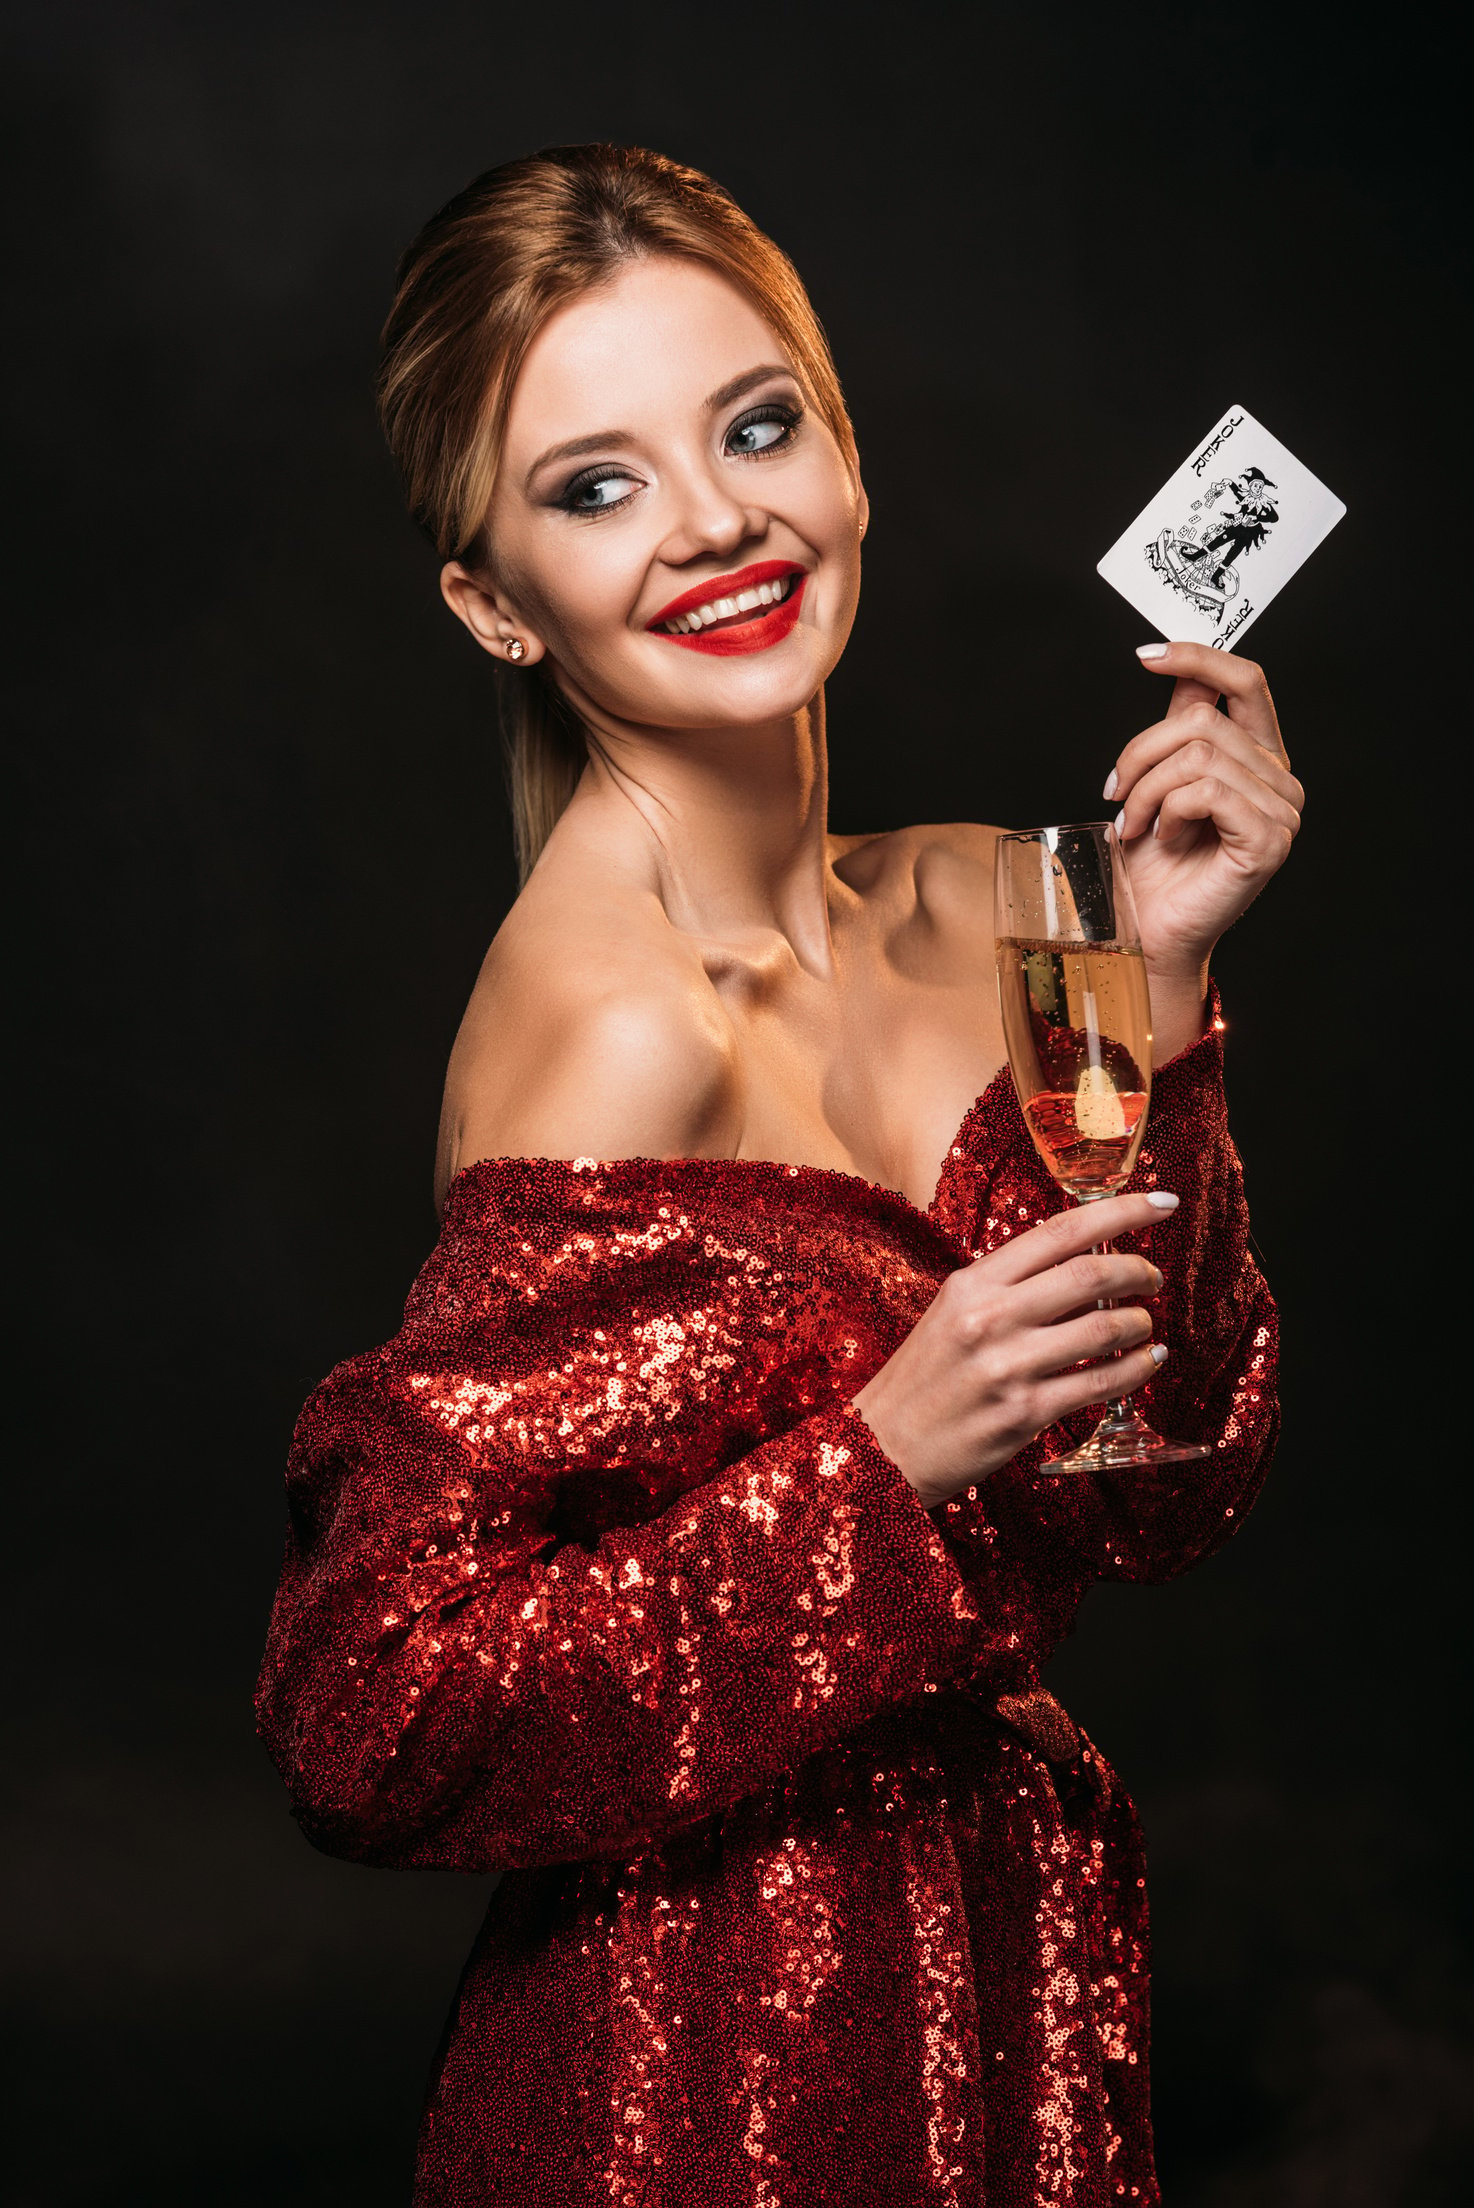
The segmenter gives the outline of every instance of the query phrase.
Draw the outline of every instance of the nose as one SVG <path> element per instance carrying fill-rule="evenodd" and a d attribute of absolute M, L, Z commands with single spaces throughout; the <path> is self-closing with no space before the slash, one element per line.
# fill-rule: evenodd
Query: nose
<path fill-rule="evenodd" d="M 668 477 L 666 485 L 670 522 L 668 533 L 660 547 L 660 556 L 666 564 L 677 568 L 707 555 L 725 559 L 741 545 L 766 533 L 769 518 L 764 510 L 746 503 L 719 461 L 707 466 L 698 461 Z"/>

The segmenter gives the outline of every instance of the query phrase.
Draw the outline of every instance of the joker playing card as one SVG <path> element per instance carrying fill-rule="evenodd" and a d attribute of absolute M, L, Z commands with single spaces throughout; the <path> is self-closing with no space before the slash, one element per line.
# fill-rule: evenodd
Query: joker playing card
<path fill-rule="evenodd" d="M 1098 565 L 1098 572 L 1167 638 L 1229 649 L 1346 512 L 1345 505 L 1240 406 L 1233 405 Z"/>

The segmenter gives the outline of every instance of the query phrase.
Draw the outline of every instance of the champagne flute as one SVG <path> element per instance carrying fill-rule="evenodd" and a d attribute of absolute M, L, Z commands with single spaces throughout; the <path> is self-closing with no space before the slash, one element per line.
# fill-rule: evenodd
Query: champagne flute
<path fill-rule="evenodd" d="M 1111 824 L 1085 822 L 999 835 L 995 863 L 996 956 L 1001 1009 L 1010 1064 L 1024 1119 L 1044 1165 L 1067 1194 L 1083 1204 L 1120 1192 L 1131 1174 L 1145 1130 L 1151 1083 L 1152 1039 L 1148 981 L 1124 854 Z M 1088 1441 L 1040 1467 L 1048 1473 L 1084 1473 L 1204 1459 L 1211 1453 L 1204 1444 L 1172 1442 L 1157 1435 L 1124 1397 L 1111 1401 Z"/>

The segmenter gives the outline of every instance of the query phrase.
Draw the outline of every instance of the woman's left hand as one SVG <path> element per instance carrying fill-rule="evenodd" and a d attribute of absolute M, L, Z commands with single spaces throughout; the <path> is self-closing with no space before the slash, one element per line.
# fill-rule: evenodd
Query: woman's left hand
<path fill-rule="evenodd" d="M 1299 826 L 1305 792 L 1289 768 L 1270 691 L 1258 664 L 1197 643 L 1171 643 L 1142 665 L 1176 679 L 1166 716 L 1125 745 L 1104 793 L 1119 800 L 1124 818 L 1118 830 L 1124 845 L 1147 965 L 1155 984 L 1200 986 L 1213 946 L 1284 862 Z M 1227 700 L 1227 715 L 1216 709 L 1220 693 Z"/>

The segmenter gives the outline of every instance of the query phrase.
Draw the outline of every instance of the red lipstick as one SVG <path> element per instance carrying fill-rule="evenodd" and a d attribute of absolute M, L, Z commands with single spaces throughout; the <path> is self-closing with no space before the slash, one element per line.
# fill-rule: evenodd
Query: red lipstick
<path fill-rule="evenodd" d="M 667 605 L 647 625 L 648 631 L 671 643 L 718 656 L 763 650 L 787 637 L 797 622 L 808 573 L 796 562 L 789 560 L 763 561 L 698 584 Z M 715 623 L 684 633 L 671 632 L 664 624 L 763 584 L 795 578 L 787 596 L 778 602 L 737 615 L 721 616 Z"/>

